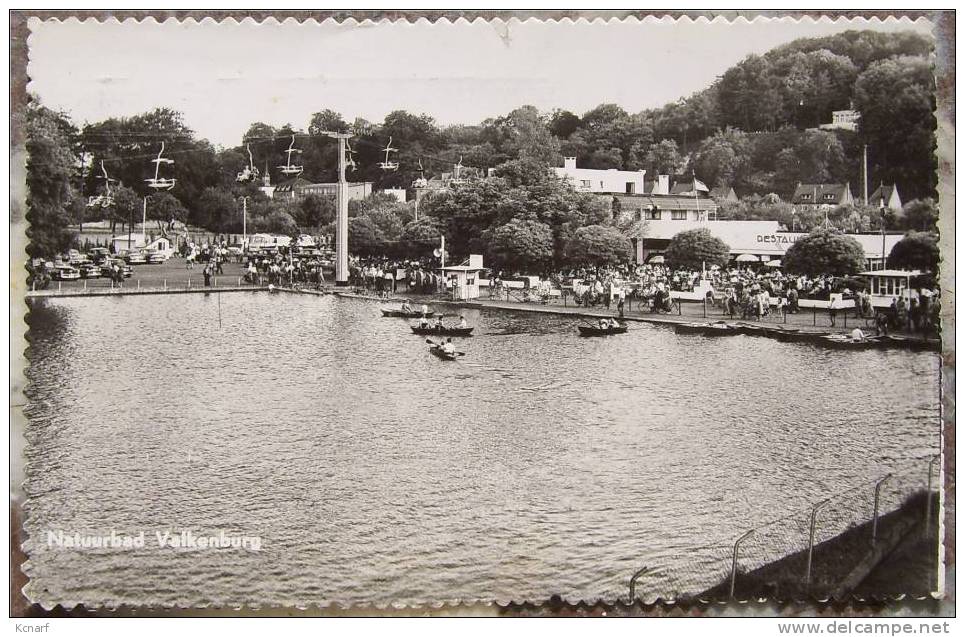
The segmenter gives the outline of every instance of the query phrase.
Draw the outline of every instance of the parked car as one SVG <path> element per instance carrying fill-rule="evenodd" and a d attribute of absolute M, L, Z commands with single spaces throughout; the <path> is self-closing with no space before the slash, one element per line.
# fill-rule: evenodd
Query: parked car
<path fill-rule="evenodd" d="M 144 253 L 145 259 L 146 264 L 160 264 L 165 262 L 168 257 L 164 253 L 157 251 L 153 250 L 149 250 Z"/>
<path fill-rule="evenodd" d="M 144 253 L 140 251 L 123 251 L 120 255 L 125 262 L 132 265 L 139 264 L 143 264 L 147 263 L 147 259 Z"/>
<path fill-rule="evenodd" d="M 81 278 L 80 270 L 68 264 L 63 263 L 59 263 L 54 265 L 51 273 L 52 279 L 60 281 L 77 280 Z"/>
<path fill-rule="evenodd" d="M 75 249 L 70 249 L 64 257 L 65 262 L 71 265 L 78 265 L 84 262 L 89 260 L 86 255 L 82 254 L 79 250 Z"/>
<path fill-rule="evenodd" d="M 100 267 L 91 263 L 85 263 L 78 268 L 82 278 L 86 279 L 93 278 L 97 278 L 102 276 L 102 271 Z"/>
<path fill-rule="evenodd" d="M 92 263 L 99 266 L 102 265 L 110 259 L 111 255 L 107 248 L 98 247 L 91 249 L 89 255 Z"/>
<path fill-rule="evenodd" d="M 118 258 L 114 258 L 107 261 L 102 268 L 103 276 L 110 276 L 110 269 L 113 264 L 118 265 L 122 270 L 124 278 L 130 278 L 133 274 L 134 268 L 126 263 L 123 259 Z"/>

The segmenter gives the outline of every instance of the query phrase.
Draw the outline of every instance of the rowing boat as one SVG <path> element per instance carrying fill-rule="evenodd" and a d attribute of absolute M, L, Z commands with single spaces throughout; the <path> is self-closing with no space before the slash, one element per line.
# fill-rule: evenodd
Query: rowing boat
<path fill-rule="evenodd" d="M 457 359 L 458 354 L 454 352 L 452 353 L 448 353 L 443 350 L 443 348 L 437 345 L 434 345 L 429 348 L 430 353 L 443 360 L 449 361 L 453 361 Z"/>
<path fill-rule="evenodd" d="M 441 328 L 430 326 L 431 327 L 411 326 L 411 328 L 414 334 L 423 335 L 455 336 L 468 337 L 470 336 L 474 328 L 470 327 L 465 328 L 451 327 L 445 327 Z"/>
<path fill-rule="evenodd" d="M 826 347 L 837 349 L 859 350 L 879 348 L 885 344 L 877 337 L 870 337 L 859 340 L 855 340 L 848 336 L 837 334 L 832 334 L 824 337 L 816 342 Z"/>
<path fill-rule="evenodd" d="M 424 315 L 420 312 L 405 312 L 400 309 L 395 309 L 389 310 L 385 309 L 381 309 L 383 317 L 402 318 L 408 318 L 410 319 L 419 318 Z M 427 315 L 432 315 L 431 313 Z"/>
<path fill-rule="evenodd" d="M 674 325 L 675 332 L 679 334 L 698 334 L 706 336 L 718 336 L 735 335 L 741 332 L 738 329 L 725 323 L 720 322 L 716 323 L 680 323 Z"/>
<path fill-rule="evenodd" d="M 812 343 L 817 342 L 831 334 L 827 333 L 823 333 L 809 332 L 792 329 L 771 332 L 777 340 L 784 342 L 797 342 Z"/>
<path fill-rule="evenodd" d="M 737 333 L 752 336 L 767 336 L 764 326 L 741 322 L 734 325 L 733 328 Z"/>
<path fill-rule="evenodd" d="M 601 328 L 596 326 L 586 326 L 580 325 L 578 329 L 581 336 L 603 336 L 626 333 L 628 329 L 626 325 L 621 325 L 618 327 Z"/>

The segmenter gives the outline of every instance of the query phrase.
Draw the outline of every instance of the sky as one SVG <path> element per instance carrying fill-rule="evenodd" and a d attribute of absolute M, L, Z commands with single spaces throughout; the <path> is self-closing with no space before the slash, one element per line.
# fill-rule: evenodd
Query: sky
<path fill-rule="evenodd" d="M 163 105 L 182 112 L 189 127 L 218 146 L 235 146 L 253 121 L 306 129 L 312 113 L 328 108 L 340 112 L 348 122 L 358 116 L 377 123 L 394 109 L 432 115 L 439 124 L 475 124 L 529 103 L 546 112 L 560 107 L 580 114 L 603 102 L 615 102 L 631 113 L 663 105 L 705 88 L 731 66 L 751 53 L 761 53 L 797 38 L 819 36 L 854 29 L 932 31 L 928 21 L 811 20 L 780 19 L 675 21 L 650 19 L 643 20 L 579 22 L 499 21 L 341 23 L 264 22 L 166 21 L 29 21 L 29 90 L 49 107 L 68 112 L 78 126 L 110 117 L 131 116 Z"/>

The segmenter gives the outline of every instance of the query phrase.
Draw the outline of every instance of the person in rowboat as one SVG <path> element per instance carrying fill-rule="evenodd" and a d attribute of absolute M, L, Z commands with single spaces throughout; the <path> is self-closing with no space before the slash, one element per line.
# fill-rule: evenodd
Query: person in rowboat
<path fill-rule="evenodd" d="M 850 335 L 852 341 L 857 342 L 862 342 L 866 339 L 865 335 L 861 329 L 856 327 L 851 331 Z"/>
<path fill-rule="evenodd" d="M 460 316 L 460 320 L 458 326 L 460 329 L 468 328 L 468 324 L 464 316 Z"/>
<path fill-rule="evenodd" d="M 406 314 L 410 314 L 414 313 L 414 311 L 408 300 L 404 300 L 401 309 L 402 312 Z"/>
<path fill-rule="evenodd" d="M 601 318 L 600 320 L 599 318 L 599 329 L 604 330 L 605 330 L 609 329 L 610 325 L 609 320 L 605 318 Z"/>
<path fill-rule="evenodd" d="M 448 338 L 442 346 L 442 350 L 445 354 L 450 355 L 455 355 L 455 347 L 453 343 L 451 338 Z"/>
<path fill-rule="evenodd" d="M 615 319 L 611 318 L 610 321 L 610 327 L 614 328 L 618 328 L 621 327 L 620 323 Z"/>
<path fill-rule="evenodd" d="M 424 317 L 428 315 L 429 313 L 429 309 L 427 305 L 426 304 L 422 304 L 421 309 L 421 313 Z"/>
<path fill-rule="evenodd" d="M 445 327 L 442 316 L 441 315 L 437 317 L 437 319 L 434 328 L 439 331 L 444 331 Z"/>

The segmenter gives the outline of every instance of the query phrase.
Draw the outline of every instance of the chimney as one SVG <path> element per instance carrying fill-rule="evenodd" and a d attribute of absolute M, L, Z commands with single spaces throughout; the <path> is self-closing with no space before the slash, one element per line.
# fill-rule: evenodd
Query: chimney
<path fill-rule="evenodd" d="M 564 169 L 576 169 L 576 157 L 564 157 Z"/>
<path fill-rule="evenodd" d="M 669 175 L 657 175 L 657 181 L 654 188 L 653 194 L 660 195 L 669 195 Z"/>

